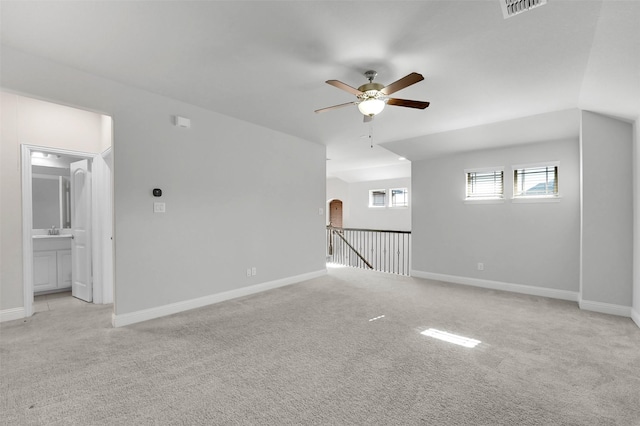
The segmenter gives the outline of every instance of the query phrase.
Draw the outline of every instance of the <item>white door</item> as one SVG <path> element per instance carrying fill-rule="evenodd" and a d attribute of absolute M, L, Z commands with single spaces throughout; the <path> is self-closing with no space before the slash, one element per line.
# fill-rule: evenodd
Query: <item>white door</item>
<path fill-rule="evenodd" d="M 72 242 L 72 296 L 88 302 L 92 302 L 92 279 L 91 256 L 91 178 L 88 168 L 88 161 L 86 159 L 70 164 L 71 180 L 71 224 L 73 237 Z"/>

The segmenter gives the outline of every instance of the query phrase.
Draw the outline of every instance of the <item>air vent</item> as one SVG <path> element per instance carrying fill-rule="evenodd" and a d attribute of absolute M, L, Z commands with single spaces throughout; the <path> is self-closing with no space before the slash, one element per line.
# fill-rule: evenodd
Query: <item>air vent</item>
<path fill-rule="evenodd" d="M 540 6 L 547 4 L 547 0 L 500 0 L 501 8 L 502 6 L 503 15 L 505 19 L 527 11 Z"/>

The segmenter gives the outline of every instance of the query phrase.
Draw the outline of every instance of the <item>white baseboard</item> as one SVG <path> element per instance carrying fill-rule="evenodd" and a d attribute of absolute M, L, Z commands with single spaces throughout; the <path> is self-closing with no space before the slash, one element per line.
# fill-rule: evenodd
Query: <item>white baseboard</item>
<path fill-rule="evenodd" d="M 297 283 L 319 277 L 327 274 L 327 269 L 317 271 L 254 285 L 198 298 L 169 304 L 157 307 L 119 315 L 113 314 L 112 319 L 112 323 L 114 327 L 119 327 L 141 322 L 201 307 L 277 288 Z"/>
<path fill-rule="evenodd" d="M 15 308 L 0 310 L 0 322 L 15 320 L 25 318 L 25 311 L 23 307 Z"/>
<path fill-rule="evenodd" d="M 632 308 L 631 311 L 631 317 L 638 327 L 640 327 L 640 312 L 637 310 Z"/>
<path fill-rule="evenodd" d="M 601 313 L 626 317 L 632 317 L 632 307 L 606 303 L 583 300 L 579 300 L 579 305 L 580 309 Z"/>
<path fill-rule="evenodd" d="M 474 278 L 457 276 L 412 270 L 410 275 L 415 277 L 460 284 L 489 289 L 506 291 L 524 294 L 578 302 L 579 298 L 578 292 L 574 292 L 541 287 L 501 282 Z"/>

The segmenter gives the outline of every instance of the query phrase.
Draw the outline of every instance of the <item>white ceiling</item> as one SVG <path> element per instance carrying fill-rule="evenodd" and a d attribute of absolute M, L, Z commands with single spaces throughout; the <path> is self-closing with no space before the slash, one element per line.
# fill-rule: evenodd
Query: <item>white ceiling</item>
<path fill-rule="evenodd" d="M 557 122 L 578 107 L 632 120 L 640 116 L 640 1 L 585 1 L 549 0 L 547 5 L 505 20 L 498 0 L 450 1 L 203 1 L 0 1 L 2 44 L 76 68 L 326 145 L 328 174 L 350 181 L 408 176 L 410 163 L 397 160 L 400 154 L 412 160 L 467 149 L 480 149 L 496 145 L 534 141 L 540 126 Z M 379 72 L 376 80 L 386 85 L 414 71 L 425 75 L 425 80 L 399 92 L 394 97 L 431 101 L 426 111 L 389 106 L 368 126 L 355 106 L 315 115 L 315 109 L 351 101 L 353 96 L 323 82 L 335 78 L 355 87 L 367 81 L 362 74 L 369 68 Z M 501 137 L 503 126 L 485 124 L 534 116 L 538 119 L 515 121 L 519 140 Z M 375 147 L 370 148 L 370 133 Z"/>

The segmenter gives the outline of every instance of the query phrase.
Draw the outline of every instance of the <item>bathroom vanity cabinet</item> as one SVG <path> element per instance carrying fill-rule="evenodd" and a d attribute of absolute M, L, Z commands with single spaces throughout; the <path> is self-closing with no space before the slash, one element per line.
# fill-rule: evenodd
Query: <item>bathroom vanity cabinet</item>
<path fill-rule="evenodd" d="M 72 283 L 71 275 L 72 273 L 71 240 L 71 235 L 33 235 L 33 259 L 34 273 L 33 277 L 34 289 L 34 293 L 67 289 L 71 289 Z"/>

